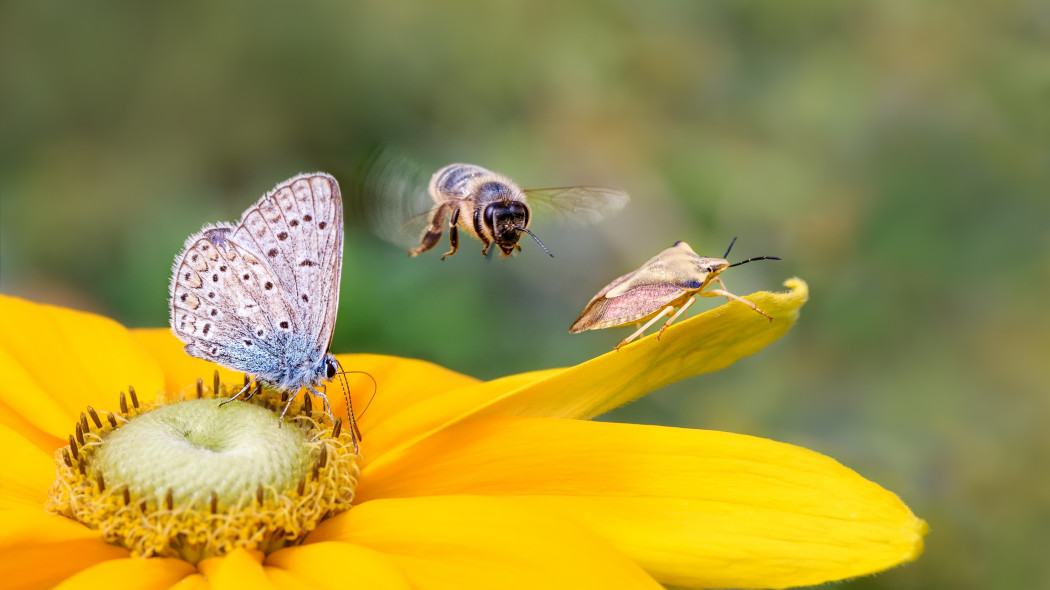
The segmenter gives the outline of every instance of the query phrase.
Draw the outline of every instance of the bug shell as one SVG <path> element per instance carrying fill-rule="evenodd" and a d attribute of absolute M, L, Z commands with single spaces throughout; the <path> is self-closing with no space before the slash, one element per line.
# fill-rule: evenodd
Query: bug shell
<path fill-rule="evenodd" d="M 720 258 L 702 257 L 695 253 L 687 243 L 678 240 L 672 247 L 666 249 L 647 261 L 637 269 L 614 280 L 592 298 L 570 329 L 570 333 L 578 333 L 588 330 L 629 325 L 643 321 L 659 313 L 669 305 L 677 307 L 685 303 L 688 298 L 705 288 L 715 277 L 729 266 L 728 260 Z"/>

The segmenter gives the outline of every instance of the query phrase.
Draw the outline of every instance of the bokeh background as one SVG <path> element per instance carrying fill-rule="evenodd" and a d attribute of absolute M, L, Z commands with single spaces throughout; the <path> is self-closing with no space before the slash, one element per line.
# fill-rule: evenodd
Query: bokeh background
<path fill-rule="evenodd" d="M 537 221 L 533 227 L 556 255 L 551 261 L 529 239 L 514 260 L 483 260 L 474 241 L 441 263 L 443 247 L 413 260 L 349 217 L 335 351 L 386 353 L 427 359 L 482 378 L 579 362 L 611 349 L 627 329 L 568 335 L 567 328 L 597 289 L 681 238 L 706 255 L 721 255 L 732 236 L 741 236 L 731 258 L 777 254 L 785 260 L 745 265 L 723 275 L 734 293 L 776 288 L 795 274 L 809 281 L 811 296 L 798 325 L 778 343 L 728 369 L 671 386 L 612 414 L 610 419 L 726 430 L 796 443 L 828 454 L 899 494 L 931 526 L 926 552 L 916 563 L 833 588 L 1050 588 L 1050 318 L 1044 302 L 1050 289 L 1050 5 L 1036 0 L 713 2 L 554 1 L 448 2 L 155 3 L 5 2 L 0 7 L 0 286 L 3 292 L 103 313 L 131 326 L 166 326 L 169 266 L 186 236 L 208 221 L 231 220 L 277 182 L 301 171 L 326 170 L 352 194 L 364 158 L 379 145 L 393 146 L 433 169 L 454 161 L 474 162 L 509 174 L 526 186 L 604 184 L 624 188 L 635 198 L 628 210 L 593 228 L 566 228 Z"/>

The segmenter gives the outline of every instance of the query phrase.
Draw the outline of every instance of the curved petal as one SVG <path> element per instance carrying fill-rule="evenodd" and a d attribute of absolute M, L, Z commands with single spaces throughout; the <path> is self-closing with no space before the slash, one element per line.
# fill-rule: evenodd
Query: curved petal
<path fill-rule="evenodd" d="M 242 588 L 250 588 L 264 590 L 276 588 L 266 574 L 262 565 L 263 555 L 260 551 L 238 548 L 224 556 L 205 559 L 198 564 L 198 568 L 210 583 L 210 587 L 215 590 L 238 590 Z"/>
<path fill-rule="evenodd" d="M 120 324 L 100 316 L 32 302 L 0 294 L 0 352 L 0 369 L 14 378 L 0 380 L 0 401 L 34 427 L 60 440 L 64 440 L 77 418 L 88 404 L 100 409 L 116 405 L 118 393 L 133 384 L 144 401 L 149 401 L 165 386 L 160 368 Z"/>
<path fill-rule="evenodd" d="M 372 427 L 405 408 L 448 391 L 475 384 L 478 380 L 425 361 L 381 355 L 363 354 L 340 354 L 337 358 L 345 370 L 354 372 L 347 375 L 353 405 L 363 433 L 367 434 Z M 157 361 L 163 369 L 168 391 L 183 391 L 193 386 L 198 378 L 202 378 L 206 385 L 210 385 L 214 371 L 218 370 L 224 382 L 240 382 L 243 375 L 213 363 L 192 357 L 184 352 L 182 343 L 175 338 L 168 328 L 134 329 L 131 334 Z M 345 414 L 345 403 L 342 394 L 329 395 L 334 416 Z M 328 385 L 329 389 L 342 390 L 337 381 Z M 366 373 L 376 380 L 376 386 L 368 377 L 356 375 L 358 372 Z"/>
<path fill-rule="evenodd" d="M 77 573 L 56 586 L 56 590 L 90 590 L 101 588 L 108 590 L 132 590 L 139 589 L 146 590 L 166 588 L 195 573 L 196 569 L 190 564 L 180 559 L 164 558 L 125 558 L 102 562 Z"/>
<path fill-rule="evenodd" d="M 341 541 L 367 547 L 385 554 L 400 569 L 413 588 L 438 589 L 503 588 L 507 589 L 660 588 L 658 584 L 634 563 L 598 536 L 566 519 L 554 517 L 515 500 L 472 496 L 445 496 L 421 498 L 377 500 L 363 504 L 324 522 L 309 535 L 306 542 Z"/>
<path fill-rule="evenodd" d="M 272 554 L 265 560 L 269 570 L 280 571 L 311 588 L 337 590 L 354 587 L 382 590 L 411 590 L 411 586 L 391 559 L 378 551 L 357 545 L 338 542 L 318 542 L 302 546 L 283 549 Z"/>
<path fill-rule="evenodd" d="M 125 549 L 106 544 L 97 533 L 80 524 L 62 517 L 45 513 L 40 507 L 27 510 L 11 509 L 0 511 L 0 554 L 4 555 L 0 562 L 0 578 L 9 589 L 51 587 L 79 571 L 101 562 L 128 557 L 130 553 Z"/>
<path fill-rule="evenodd" d="M 830 458 L 804 448 L 748 436 L 711 431 L 541 418 L 493 417 L 464 422 L 417 445 L 382 465 L 375 463 L 363 470 L 357 495 L 364 503 L 350 513 L 370 505 L 369 498 L 474 494 L 515 497 L 543 513 L 561 514 L 603 535 L 662 582 L 697 587 L 763 588 L 808 585 L 868 574 L 918 557 L 927 527 L 896 496 Z"/>
<path fill-rule="evenodd" d="M 20 434 L 5 426 L 0 426 L 0 448 L 4 449 L 4 468 L 0 475 L 0 495 L 13 497 L 34 502 L 39 506 L 43 505 L 48 488 L 55 477 L 55 465 L 51 454 L 40 449 Z"/>
<path fill-rule="evenodd" d="M 160 367 L 164 376 L 164 389 L 170 393 L 188 391 L 194 387 L 197 379 L 201 378 L 206 386 L 211 386 L 214 372 L 218 370 L 224 383 L 237 383 L 242 381 L 244 375 L 207 361 L 193 357 L 184 352 L 183 345 L 168 328 L 140 328 L 130 330 L 132 336 L 150 355 Z"/>
<path fill-rule="evenodd" d="M 760 350 L 786 333 L 798 318 L 800 308 L 808 298 L 808 287 L 801 279 L 795 278 L 784 282 L 791 290 L 783 293 L 759 292 L 745 297 L 774 317 L 771 322 L 739 302 L 732 302 L 671 326 L 658 341 L 654 334 L 628 346 L 567 369 L 536 372 L 451 392 L 411 407 L 404 415 L 395 416 L 376 429 L 369 441 L 373 452 L 365 457 L 365 463 L 384 460 L 382 455 L 393 448 L 402 448 L 458 421 L 477 416 L 508 415 L 591 418 L 642 396 L 667 384 L 692 376 L 721 369 Z"/>

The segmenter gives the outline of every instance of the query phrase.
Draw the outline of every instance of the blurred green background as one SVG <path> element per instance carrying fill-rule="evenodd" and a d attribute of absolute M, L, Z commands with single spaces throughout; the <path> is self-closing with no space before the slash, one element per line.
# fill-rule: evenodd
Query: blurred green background
<path fill-rule="evenodd" d="M 879 576 L 833 585 L 837 588 L 1050 588 L 1050 387 L 1050 318 L 1043 301 L 1050 290 L 1050 4 L 1031 1 L 564 2 L 532 0 L 507 2 L 300 2 L 268 7 L 248 1 L 217 3 L 4 2 L 0 7 L 0 286 L 3 292 L 103 313 L 131 326 L 166 326 L 169 268 L 185 237 L 208 221 L 232 220 L 275 183 L 301 171 L 328 170 L 351 192 L 363 159 L 378 144 L 392 145 L 433 168 L 463 160 L 504 172 L 526 186 L 603 184 L 625 188 L 634 198 L 628 210 L 593 228 L 569 229 L 537 222 L 533 227 L 557 257 L 551 261 L 528 239 L 516 259 L 484 261 L 473 241 L 442 263 L 443 246 L 414 260 L 348 218 L 340 313 L 333 350 L 418 356 L 482 378 L 576 363 L 610 350 L 627 329 L 568 335 L 567 329 L 595 290 L 681 238 L 707 255 L 721 255 L 732 236 L 741 236 L 730 259 L 777 254 L 785 260 L 745 265 L 723 275 L 730 290 L 743 295 L 800 275 L 812 288 L 800 322 L 783 340 L 719 373 L 676 384 L 612 414 L 610 419 L 727 430 L 795 443 L 826 453 L 897 493 L 932 526 L 923 558 Z M 702 299 L 696 312 L 720 303 Z"/>

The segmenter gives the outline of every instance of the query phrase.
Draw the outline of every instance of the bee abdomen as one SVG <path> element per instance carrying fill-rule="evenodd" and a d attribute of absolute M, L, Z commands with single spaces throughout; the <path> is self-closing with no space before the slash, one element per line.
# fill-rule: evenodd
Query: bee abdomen
<path fill-rule="evenodd" d="M 467 196 L 468 188 L 471 179 L 485 175 L 493 174 L 486 169 L 476 165 L 458 163 L 446 166 L 437 171 L 431 178 L 429 189 L 432 195 L 442 195 L 461 198 Z"/>

